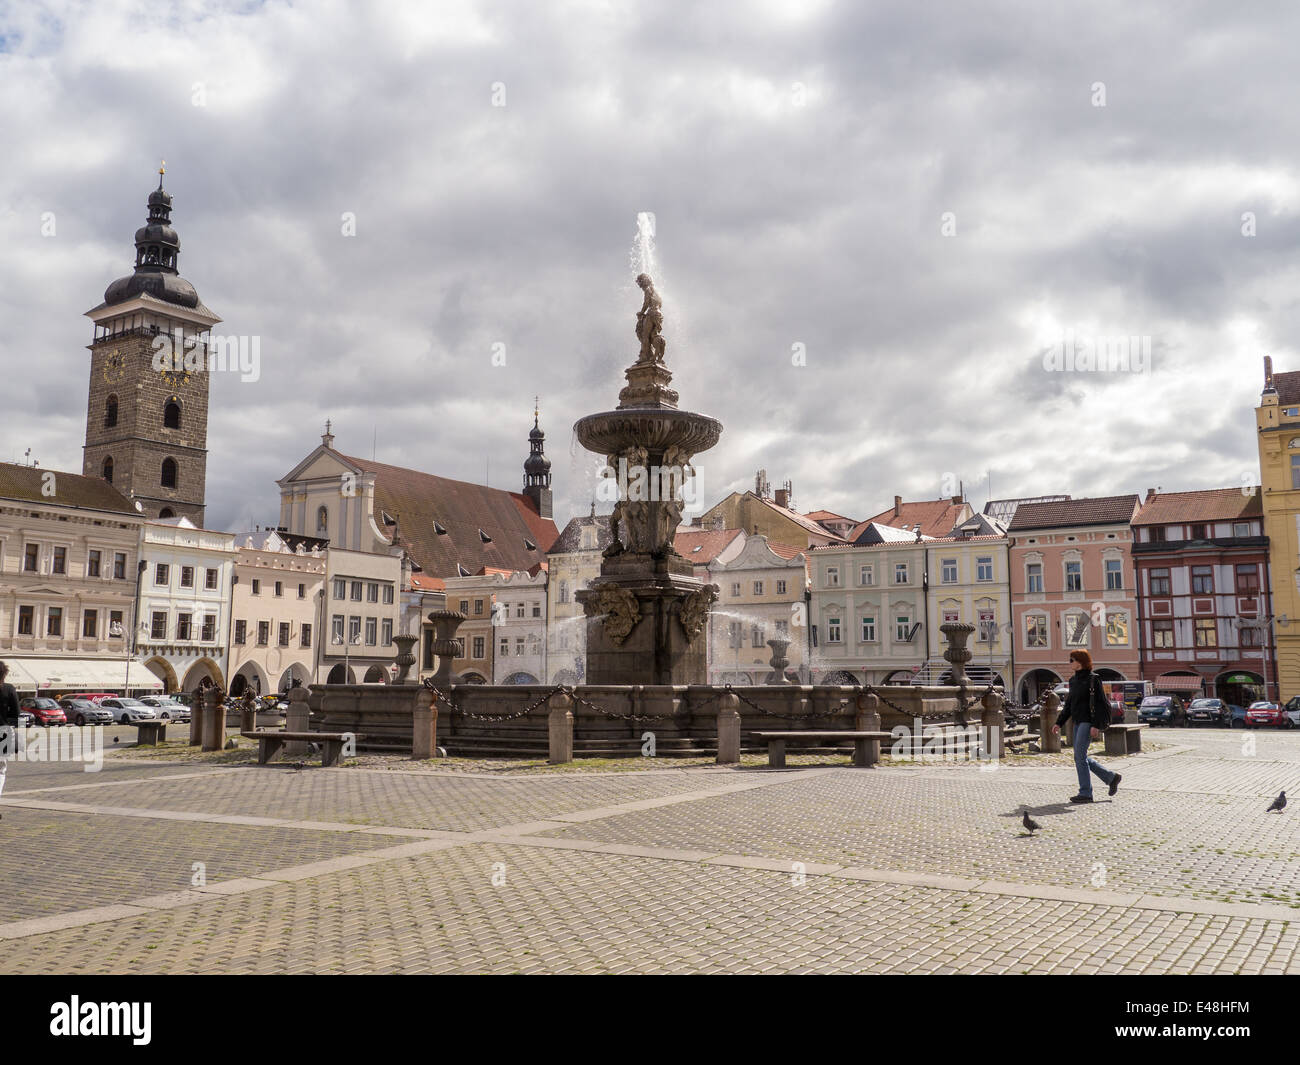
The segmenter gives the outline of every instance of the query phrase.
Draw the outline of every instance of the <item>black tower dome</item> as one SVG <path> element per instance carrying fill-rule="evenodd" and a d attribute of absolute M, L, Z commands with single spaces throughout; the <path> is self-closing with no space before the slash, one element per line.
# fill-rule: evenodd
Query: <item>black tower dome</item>
<path fill-rule="evenodd" d="M 524 464 L 524 495 L 533 500 L 540 516 L 547 518 L 552 517 L 551 464 L 544 454 L 545 433 L 539 427 L 539 409 L 535 403 L 535 412 L 534 425 L 529 434 L 530 452 Z"/>
<path fill-rule="evenodd" d="M 136 258 L 134 273 L 111 283 L 105 291 L 104 302 L 109 305 L 123 302 L 143 294 L 183 307 L 192 309 L 199 307 L 199 297 L 192 284 L 179 276 L 177 266 L 180 247 L 179 237 L 170 224 L 172 198 L 162 187 L 161 167 L 159 185 L 148 197 L 148 220 L 135 234 Z"/>

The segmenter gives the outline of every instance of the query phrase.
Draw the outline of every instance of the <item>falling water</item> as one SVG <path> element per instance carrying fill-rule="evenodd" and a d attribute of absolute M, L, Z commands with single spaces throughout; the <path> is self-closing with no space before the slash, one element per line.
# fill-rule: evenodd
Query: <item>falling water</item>
<path fill-rule="evenodd" d="M 633 277 L 643 273 L 650 274 L 658 283 L 660 279 L 655 252 L 655 234 L 656 222 L 654 212 L 640 212 L 637 216 L 637 232 L 629 256 L 631 270 Z"/>

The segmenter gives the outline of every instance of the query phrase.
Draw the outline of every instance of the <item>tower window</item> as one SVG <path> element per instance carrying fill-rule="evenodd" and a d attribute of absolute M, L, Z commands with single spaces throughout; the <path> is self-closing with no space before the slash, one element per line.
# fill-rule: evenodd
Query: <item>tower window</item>
<path fill-rule="evenodd" d="M 161 486 L 165 488 L 177 488 L 177 465 L 174 459 L 168 458 L 162 462 L 161 477 Z"/>
<path fill-rule="evenodd" d="M 111 484 L 113 480 L 114 464 L 111 456 L 104 459 L 102 470 L 102 476 L 104 480 Z"/>
<path fill-rule="evenodd" d="M 181 410 L 179 402 L 174 398 L 167 402 L 164 413 L 164 427 L 172 429 L 179 429 L 181 426 Z"/>
<path fill-rule="evenodd" d="M 159 515 L 160 519 L 169 519 L 175 517 L 174 511 L 170 508 L 163 508 Z"/>
<path fill-rule="evenodd" d="M 111 395 L 106 399 L 104 424 L 105 428 L 112 428 L 117 426 L 118 422 L 118 399 L 116 395 Z"/>

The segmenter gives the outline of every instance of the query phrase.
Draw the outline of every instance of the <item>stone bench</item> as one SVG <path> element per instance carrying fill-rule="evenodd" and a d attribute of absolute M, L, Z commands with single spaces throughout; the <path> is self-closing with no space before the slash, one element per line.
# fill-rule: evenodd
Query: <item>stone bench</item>
<path fill-rule="evenodd" d="M 280 750 L 287 741 L 300 741 L 320 744 L 322 751 L 322 765 L 326 767 L 338 765 L 344 745 L 349 741 L 358 741 L 366 737 L 355 733 L 293 732 L 277 730 L 273 731 L 257 730 L 259 731 L 243 731 L 239 734 L 246 738 L 257 740 L 259 744 L 258 764 L 267 764 Z"/>
<path fill-rule="evenodd" d="M 158 721 L 137 723 L 137 739 L 136 746 L 155 745 L 165 741 L 166 730 L 168 722 L 162 720 Z"/>
<path fill-rule="evenodd" d="M 1148 726 L 1137 724 L 1112 724 L 1106 727 L 1104 735 L 1105 752 L 1107 755 L 1118 756 L 1141 753 L 1141 731 Z"/>
<path fill-rule="evenodd" d="M 797 731 L 756 731 L 751 734 L 768 745 L 769 767 L 786 767 L 786 741 L 808 739 L 840 741 L 850 740 L 854 742 L 853 764 L 857 766 L 874 766 L 878 752 L 872 745 L 889 740 L 893 734 L 886 731 L 814 731 L 801 730 Z"/>

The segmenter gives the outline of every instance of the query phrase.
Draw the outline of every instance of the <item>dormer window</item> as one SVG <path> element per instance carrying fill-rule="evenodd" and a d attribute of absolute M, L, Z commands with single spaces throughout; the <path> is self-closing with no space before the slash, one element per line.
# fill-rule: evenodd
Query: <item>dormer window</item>
<path fill-rule="evenodd" d="M 458 563 L 457 566 L 458 576 L 467 577 L 472 575 L 470 571 L 462 564 Z"/>
<path fill-rule="evenodd" d="M 493 542 L 491 537 L 489 536 L 480 528 L 478 530 L 478 535 L 482 543 L 488 544 Z"/>
<path fill-rule="evenodd" d="M 537 545 L 527 538 L 525 537 L 524 542 L 526 550 L 533 551 L 537 550 Z"/>
<path fill-rule="evenodd" d="M 435 532 L 438 535 L 446 535 L 447 531 L 445 527 L 440 524 L 436 519 L 433 523 Z"/>

